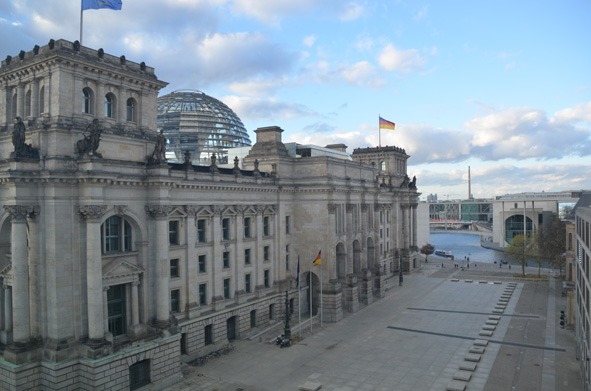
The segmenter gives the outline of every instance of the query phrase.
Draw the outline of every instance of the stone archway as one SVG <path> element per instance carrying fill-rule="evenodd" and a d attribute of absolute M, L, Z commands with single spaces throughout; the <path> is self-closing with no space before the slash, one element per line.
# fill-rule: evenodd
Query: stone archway
<path fill-rule="evenodd" d="M 361 271 L 361 245 L 359 241 L 354 239 L 353 244 L 353 273 L 358 275 Z"/>
<path fill-rule="evenodd" d="M 336 258 L 337 280 L 345 280 L 347 273 L 347 269 L 346 264 L 347 266 L 346 253 L 345 247 L 342 243 L 338 243 L 336 247 Z"/>
<path fill-rule="evenodd" d="M 367 239 L 367 268 L 373 273 L 375 273 L 375 266 L 376 268 L 375 259 L 375 248 L 373 240 L 370 236 Z"/>

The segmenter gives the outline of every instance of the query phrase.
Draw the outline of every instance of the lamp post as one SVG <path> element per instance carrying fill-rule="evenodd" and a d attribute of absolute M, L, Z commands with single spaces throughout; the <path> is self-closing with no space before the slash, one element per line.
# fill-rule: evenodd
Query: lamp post
<path fill-rule="evenodd" d="M 286 289 L 285 300 L 285 323 L 284 334 L 284 338 L 286 341 L 290 341 L 291 339 L 290 317 L 289 304 L 288 296 L 288 292 Z"/>

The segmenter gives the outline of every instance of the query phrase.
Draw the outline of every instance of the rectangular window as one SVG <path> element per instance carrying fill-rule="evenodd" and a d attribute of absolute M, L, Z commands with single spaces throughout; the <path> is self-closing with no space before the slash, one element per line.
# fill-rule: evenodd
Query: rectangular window
<path fill-rule="evenodd" d="M 171 312 L 175 313 L 180 311 L 180 291 L 181 290 L 177 289 L 176 290 L 172 290 L 170 293 L 170 304 Z"/>
<path fill-rule="evenodd" d="M 250 238 L 251 236 L 251 218 L 249 217 L 245 217 L 244 220 L 244 238 Z"/>
<path fill-rule="evenodd" d="M 213 344 L 213 325 L 206 325 L 204 329 L 204 344 L 207 345 Z"/>
<path fill-rule="evenodd" d="M 226 218 L 222 219 L 222 240 L 230 240 L 230 220 L 229 218 Z"/>
<path fill-rule="evenodd" d="M 289 256 L 287 253 L 285 258 L 286 266 L 286 270 L 290 270 L 289 260 Z"/>
<path fill-rule="evenodd" d="M 198 272 L 201 273 L 205 273 L 206 271 L 206 255 L 199 255 L 198 258 Z"/>
<path fill-rule="evenodd" d="M 126 335 L 126 309 L 125 284 L 110 286 L 107 292 L 108 329 L 115 339 Z"/>
<path fill-rule="evenodd" d="M 250 315 L 250 327 L 252 328 L 256 327 L 256 310 L 251 310 Z"/>
<path fill-rule="evenodd" d="M 179 222 L 177 221 L 169 221 L 169 241 L 170 245 L 178 245 L 179 243 Z"/>
<path fill-rule="evenodd" d="M 290 216 L 286 216 L 285 219 L 285 232 L 286 234 L 290 234 Z"/>
<path fill-rule="evenodd" d="M 207 305 L 207 284 L 200 284 L 199 287 L 199 301 L 200 305 Z"/>
<path fill-rule="evenodd" d="M 139 361 L 129 367 L 129 384 L 131 390 L 137 389 L 141 387 L 150 383 L 150 359 Z"/>
<path fill-rule="evenodd" d="M 177 278 L 180 276 L 179 271 L 179 259 L 171 259 L 170 262 L 170 278 Z"/>
<path fill-rule="evenodd" d="M 230 280 L 229 278 L 223 280 L 224 294 L 224 298 L 226 299 L 230 299 Z"/>
<path fill-rule="evenodd" d="M 270 272 L 269 270 L 265 270 L 264 273 L 264 286 L 267 288 L 271 287 L 270 286 Z"/>
<path fill-rule="evenodd" d="M 245 277 L 245 292 L 250 293 L 251 293 L 251 274 L 246 274 Z"/>
<path fill-rule="evenodd" d="M 268 246 L 264 246 L 264 260 L 267 261 L 270 259 L 270 247 Z"/>
<path fill-rule="evenodd" d="M 206 238 L 206 220 L 204 219 L 201 219 L 197 220 L 197 228 L 198 242 L 200 243 L 204 243 L 207 241 Z"/>
<path fill-rule="evenodd" d="M 230 268 L 230 252 L 223 252 L 223 268 L 228 269 L 226 268 Z"/>
<path fill-rule="evenodd" d="M 274 314 L 275 306 L 274 304 L 270 304 L 269 307 L 269 318 L 270 320 L 274 319 Z"/>
<path fill-rule="evenodd" d="M 251 263 L 251 249 L 245 249 L 244 252 L 244 259 L 245 265 L 250 265 Z"/>
<path fill-rule="evenodd" d="M 270 234 L 270 226 L 269 228 L 270 221 L 268 216 L 265 216 L 263 219 L 263 235 L 265 236 L 269 236 Z"/>

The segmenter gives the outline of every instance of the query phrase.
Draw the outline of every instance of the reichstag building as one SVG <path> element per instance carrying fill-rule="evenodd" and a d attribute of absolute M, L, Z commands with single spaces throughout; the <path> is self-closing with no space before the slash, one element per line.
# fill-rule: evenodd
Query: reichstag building
<path fill-rule="evenodd" d="M 0 390 L 87 390 L 162 389 L 182 379 L 181 362 L 224 348 L 230 343 L 283 319 L 287 291 L 289 310 L 317 317 L 321 302 L 324 322 L 339 322 L 347 312 L 353 312 L 385 296 L 385 280 L 402 269 L 408 273 L 421 266 L 417 245 L 417 182 L 407 177 L 407 153 L 398 147 L 360 148 L 343 158 L 343 145 L 323 147 L 339 153 L 293 155 L 282 141 L 282 128 L 273 126 L 255 129 L 256 139 L 246 157 L 221 163 L 217 149 L 251 144 L 238 116 L 227 124 L 230 110 L 214 102 L 223 115 L 210 135 L 197 129 L 172 149 L 173 127 L 160 126 L 166 113 L 183 121 L 183 112 L 173 109 L 169 95 L 158 101 L 158 92 L 168 84 L 158 79 L 152 67 L 63 40 L 51 40 L 46 45 L 5 58 L 0 70 Z M 296 287 L 297 257 L 301 259 L 301 298 Z M 197 106 L 188 116 L 195 121 L 205 121 Z M 211 97 L 191 95 L 189 99 L 213 102 Z M 320 250 L 323 258 L 319 267 L 311 264 Z"/>

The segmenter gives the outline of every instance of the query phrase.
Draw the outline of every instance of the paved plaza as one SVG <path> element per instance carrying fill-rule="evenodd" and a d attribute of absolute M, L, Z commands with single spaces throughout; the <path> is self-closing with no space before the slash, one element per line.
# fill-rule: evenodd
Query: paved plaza
<path fill-rule="evenodd" d="M 315 326 L 312 333 L 306 328 L 302 340 L 291 347 L 281 349 L 269 341 L 282 330 L 280 326 L 252 340 L 241 340 L 234 343 L 235 351 L 211 360 L 198 367 L 184 365 L 184 380 L 168 390 L 267 391 L 285 391 L 298 390 L 303 386 L 329 391 L 443 390 L 451 389 L 482 390 L 581 390 L 582 385 L 575 356 L 574 331 L 559 328 L 559 315 L 566 302 L 560 292 L 561 281 L 551 276 L 548 282 L 535 282 L 516 280 L 512 276 L 520 271 L 483 263 L 464 271 L 454 268 L 452 262 L 431 260 L 415 275 L 405 276 L 403 286 L 398 286 L 398 278 L 391 279 L 386 297 L 337 323 Z M 528 273 L 537 273 L 537 269 L 531 268 Z M 292 334 L 298 336 L 297 328 Z"/>

